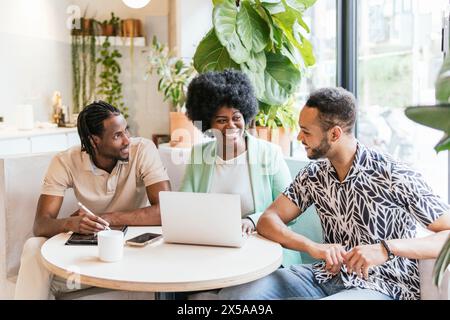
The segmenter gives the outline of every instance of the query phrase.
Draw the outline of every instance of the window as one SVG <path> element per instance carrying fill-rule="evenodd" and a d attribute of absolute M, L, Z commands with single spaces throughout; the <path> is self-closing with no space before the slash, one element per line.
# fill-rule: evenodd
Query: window
<path fill-rule="evenodd" d="M 323 87 L 332 86 L 336 85 L 337 42 L 336 35 L 337 34 L 336 21 L 337 12 L 336 5 L 336 0 L 322 0 L 316 2 L 313 7 L 305 12 L 305 21 L 311 29 L 310 40 L 313 46 L 316 59 L 316 65 L 307 70 L 303 77 L 297 99 L 297 105 L 300 109 L 304 104 L 310 92 Z M 293 144 L 293 153 L 296 158 L 307 159 L 305 150 L 295 138 Z"/>
<path fill-rule="evenodd" d="M 336 36 L 337 32 L 336 27 L 336 0 L 322 0 L 316 2 L 312 8 L 305 12 L 305 22 L 311 27 L 311 36 L 310 40 L 313 46 L 316 59 L 316 64 L 312 68 L 308 69 L 300 87 L 301 96 L 305 101 L 309 92 L 316 89 L 327 86 L 335 86 L 336 82 L 336 60 L 337 62 Z"/>
<path fill-rule="evenodd" d="M 367 146 L 386 152 L 398 159 L 408 163 L 422 173 L 434 191 L 445 199 L 449 198 L 449 170 L 450 164 L 448 152 L 435 153 L 433 146 L 442 138 L 442 132 L 425 127 L 411 121 L 403 114 L 406 106 L 435 104 L 434 84 L 443 59 L 441 44 L 441 33 L 444 13 L 450 9 L 448 0 L 435 0 L 427 2 L 422 0 L 345 0 L 346 5 L 357 5 L 356 21 L 358 52 L 356 61 L 357 79 L 350 72 L 345 81 L 357 82 L 357 95 L 359 102 L 359 111 L 357 123 L 357 135 L 359 140 Z M 311 27 L 311 37 L 317 61 L 316 65 L 305 74 L 299 93 L 298 106 L 303 106 L 309 93 L 315 89 L 326 86 L 334 86 L 337 82 L 336 68 L 338 63 L 345 61 L 349 62 L 352 57 L 350 48 L 343 48 L 341 57 L 335 43 L 344 36 L 337 33 L 336 16 L 342 14 L 338 8 L 336 0 L 318 1 L 307 13 L 306 20 Z M 293 146 L 293 156 L 307 160 L 304 148 L 295 140 Z M 348 45 L 353 45 L 357 39 L 347 39 Z M 347 27 L 352 25 L 346 20 Z"/>
<path fill-rule="evenodd" d="M 367 0 L 358 2 L 357 24 L 358 32 L 358 97 L 360 108 L 357 127 L 358 139 L 367 146 L 377 148 L 390 154 L 395 158 L 407 162 L 421 172 L 434 191 L 446 200 L 448 193 L 448 178 L 448 152 L 442 152 L 438 156 L 432 147 L 442 138 L 442 132 L 419 125 L 405 118 L 404 107 L 435 103 L 434 83 L 443 60 L 441 49 L 441 34 L 443 13 L 448 5 L 448 0 L 425 1 L 421 0 Z"/>

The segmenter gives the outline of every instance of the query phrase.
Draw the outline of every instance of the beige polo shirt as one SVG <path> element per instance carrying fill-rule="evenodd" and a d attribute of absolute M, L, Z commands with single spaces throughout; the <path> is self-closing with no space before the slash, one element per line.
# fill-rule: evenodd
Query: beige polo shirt
<path fill-rule="evenodd" d="M 64 196 L 66 190 L 73 187 L 76 198 L 96 214 L 115 211 L 126 211 L 144 207 L 149 205 L 145 187 L 163 181 L 170 180 L 160 159 L 158 150 L 152 141 L 142 138 L 132 138 L 130 144 L 129 161 L 118 161 L 111 174 L 95 166 L 87 152 L 81 152 L 81 146 L 76 146 L 57 154 L 52 160 L 45 177 L 42 189 L 42 194 L 58 196 Z"/>

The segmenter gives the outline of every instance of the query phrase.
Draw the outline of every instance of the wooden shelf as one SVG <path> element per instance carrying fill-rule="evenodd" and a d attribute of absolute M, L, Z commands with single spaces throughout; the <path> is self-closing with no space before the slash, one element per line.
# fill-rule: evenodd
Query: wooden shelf
<path fill-rule="evenodd" d="M 127 47 L 131 46 L 131 41 L 133 40 L 134 47 L 145 47 L 146 45 L 146 38 L 144 37 L 135 37 L 133 38 L 129 37 L 111 36 L 110 35 L 109 40 L 113 46 L 127 46 Z M 96 36 L 96 41 L 97 45 L 101 46 L 105 41 L 106 40 L 106 36 Z"/>
<path fill-rule="evenodd" d="M 130 46 L 132 40 L 135 47 L 145 47 L 146 45 L 146 38 L 144 37 L 137 37 L 133 38 L 127 37 L 109 37 L 109 39 L 112 45 L 117 46 Z M 106 38 L 106 36 L 99 36 L 95 38 L 97 38 L 97 42 L 100 46 L 101 45 L 103 44 Z"/>

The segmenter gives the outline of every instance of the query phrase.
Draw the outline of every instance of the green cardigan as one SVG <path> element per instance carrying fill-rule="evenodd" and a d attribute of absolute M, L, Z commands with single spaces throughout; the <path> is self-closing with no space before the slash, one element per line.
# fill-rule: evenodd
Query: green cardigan
<path fill-rule="evenodd" d="M 256 138 L 246 132 L 249 169 L 252 190 L 254 202 L 255 213 L 248 215 L 256 225 L 261 215 L 264 211 L 287 187 L 292 181 L 289 170 L 279 147 L 271 143 Z M 192 148 L 190 161 L 187 165 L 180 191 L 185 192 L 209 193 L 214 172 L 217 155 L 217 145 L 216 140 L 202 144 L 196 145 Z M 236 183 L 239 183 L 239 177 L 236 177 Z"/>

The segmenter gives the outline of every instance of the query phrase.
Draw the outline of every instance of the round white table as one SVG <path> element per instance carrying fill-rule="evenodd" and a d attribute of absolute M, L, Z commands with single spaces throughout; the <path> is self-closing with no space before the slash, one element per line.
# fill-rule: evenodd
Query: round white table
<path fill-rule="evenodd" d="M 282 249 L 280 245 L 255 234 L 249 237 L 244 246 L 240 248 L 234 248 L 175 244 L 165 243 L 162 239 L 144 247 L 133 247 L 125 246 L 123 260 L 111 264 L 98 260 L 98 246 L 66 246 L 65 243 L 70 234 L 59 234 L 46 241 L 41 250 L 42 260 L 47 269 L 53 273 L 64 278 L 78 279 L 82 284 L 119 290 L 138 291 L 163 292 L 180 292 L 216 289 L 246 283 L 263 277 L 273 272 L 280 266 L 282 259 Z M 161 227 L 130 227 L 124 239 L 129 239 L 145 232 L 161 233 Z"/>

